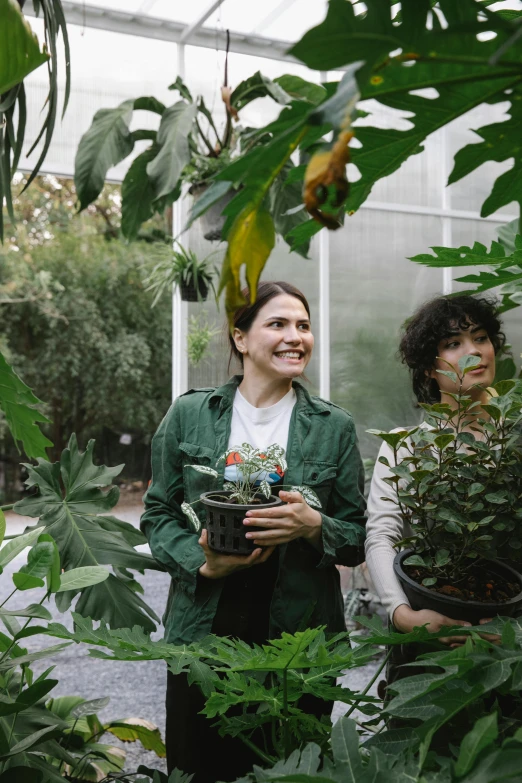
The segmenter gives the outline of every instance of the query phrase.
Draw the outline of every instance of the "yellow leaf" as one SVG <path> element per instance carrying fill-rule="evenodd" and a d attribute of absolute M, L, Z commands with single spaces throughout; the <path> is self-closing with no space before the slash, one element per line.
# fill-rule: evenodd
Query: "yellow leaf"
<path fill-rule="evenodd" d="M 272 218 L 266 209 L 249 204 L 236 218 L 229 232 L 227 253 L 225 257 L 220 285 L 220 293 L 226 286 L 225 302 L 226 310 L 231 329 L 234 312 L 246 302 L 245 298 L 241 290 L 241 266 L 246 265 L 246 279 L 250 293 L 250 302 L 255 301 L 258 282 L 262 271 L 275 244 L 275 231 Z"/>

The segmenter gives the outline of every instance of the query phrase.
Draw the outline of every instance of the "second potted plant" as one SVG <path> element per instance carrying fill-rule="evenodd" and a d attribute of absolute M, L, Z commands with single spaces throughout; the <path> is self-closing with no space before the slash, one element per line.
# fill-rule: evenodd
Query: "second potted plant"
<path fill-rule="evenodd" d="M 281 500 L 273 494 L 269 477 L 287 471 L 283 448 L 274 443 L 263 452 L 244 442 L 241 446 L 228 449 L 218 460 L 217 464 L 225 462 L 231 457 L 237 462 L 236 481 L 225 483 L 223 488 L 203 493 L 199 500 L 205 505 L 207 513 L 207 528 L 209 535 L 209 547 L 222 553 L 248 555 L 257 547 L 252 540 L 245 538 L 246 529 L 243 523 L 246 512 L 251 509 L 269 508 L 283 504 Z M 288 491 L 299 492 L 310 506 L 320 508 L 321 504 L 318 497 L 309 487 L 301 486 L 283 487 Z M 190 504 L 184 502 L 181 507 L 198 532 L 201 522 Z M 209 466 L 191 465 L 194 470 L 218 478 L 218 472 Z M 254 532 L 257 528 L 250 525 L 249 530 Z M 278 484 L 277 489 L 281 489 L 284 485 Z"/>
<path fill-rule="evenodd" d="M 394 560 L 395 571 L 413 609 L 431 609 L 447 616 L 477 622 L 482 618 L 497 615 L 511 616 L 522 608 L 522 575 L 509 562 L 522 546 L 522 440 L 519 433 L 522 416 L 519 384 L 515 381 L 502 381 L 489 390 L 489 402 L 481 405 L 462 392 L 464 377 L 481 361 L 475 356 L 468 355 L 459 360 L 459 367 L 444 372 L 456 384 L 455 408 L 446 403 L 423 404 L 426 416 L 425 423 L 417 428 L 387 433 L 370 430 L 388 443 L 393 450 L 395 464 L 389 466 L 392 476 L 385 480 L 395 489 L 396 501 L 410 534 L 397 544 L 401 549 Z"/>

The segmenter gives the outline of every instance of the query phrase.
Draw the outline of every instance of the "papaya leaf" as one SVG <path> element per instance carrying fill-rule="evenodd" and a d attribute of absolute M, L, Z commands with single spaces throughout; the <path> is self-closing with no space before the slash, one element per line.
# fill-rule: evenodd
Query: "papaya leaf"
<path fill-rule="evenodd" d="M 61 567 L 67 572 L 72 569 L 112 565 L 131 569 L 160 568 L 150 555 L 136 551 L 125 538 L 118 523 L 102 515 L 116 504 L 119 494 L 115 486 L 106 493 L 102 491 L 121 472 L 122 466 L 111 468 L 95 465 L 92 460 L 94 441 L 90 441 L 85 452 L 80 452 L 74 434 L 59 461 L 53 464 L 40 459 L 37 466 L 27 465 L 29 476 L 26 482 L 27 488 L 38 488 L 38 494 L 22 499 L 15 506 L 15 512 L 40 519 L 36 529 L 43 533 L 48 533 L 55 541 L 60 554 Z M 152 631 L 154 626 L 150 618 L 156 615 L 117 575 L 111 574 L 104 581 L 81 589 L 81 597 L 76 609 L 81 613 L 87 610 L 93 619 L 103 619 L 114 628 L 139 624 Z M 74 594 L 63 592 L 58 595 L 68 596 Z M 63 584 L 66 574 L 61 577 Z"/>
<path fill-rule="evenodd" d="M 75 170 L 74 181 L 79 200 L 79 207 L 80 211 L 96 200 L 103 188 L 108 170 L 128 156 L 133 149 L 134 143 L 129 127 L 134 105 L 134 100 L 126 100 L 114 109 L 102 109 L 96 112 L 91 126 L 82 137 L 79 144 L 75 160 Z"/>
<path fill-rule="evenodd" d="M 125 742 L 129 742 L 140 741 L 144 749 L 155 752 L 158 757 L 163 758 L 166 756 L 166 749 L 161 737 L 159 729 L 151 722 L 140 718 L 128 718 L 126 719 L 112 721 L 104 725 L 105 730 Z"/>
<path fill-rule="evenodd" d="M 49 60 L 49 55 L 46 50 L 40 51 L 40 46 L 37 37 L 24 17 L 16 0 L 0 0 L 0 16 L 2 23 L 0 27 L 0 94 L 6 93 L 13 87 L 23 81 L 27 75 Z"/>
<path fill-rule="evenodd" d="M 460 745 L 459 755 L 456 762 L 455 769 L 456 776 L 460 777 L 469 772 L 482 750 L 495 741 L 498 735 L 497 715 L 494 711 L 493 713 L 477 720 L 474 725 L 471 731 L 466 734 Z"/>
<path fill-rule="evenodd" d="M 507 263 L 511 265 L 522 264 L 522 250 L 518 250 L 507 256 L 503 244 L 493 241 L 489 253 L 485 246 L 478 242 L 474 243 L 473 247 L 462 246 L 457 248 L 435 247 L 430 248 L 434 254 L 420 254 L 409 259 L 415 262 L 426 266 L 439 268 L 465 266 L 474 266 L 486 264 L 490 266 Z"/>
<path fill-rule="evenodd" d="M 520 152 L 519 141 L 522 125 L 522 91 L 516 88 L 511 95 L 505 97 L 511 99 L 510 118 L 505 121 L 488 125 L 474 131 L 481 138 L 481 142 L 467 145 L 456 153 L 454 167 L 449 177 L 448 184 L 456 182 L 486 162 L 491 161 L 501 162 L 513 158 L 513 166 L 496 179 L 491 193 L 482 205 L 481 216 L 486 217 L 514 200 L 522 206 L 522 197 L 520 189 L 520 180 L 522 176 L 522 156 Z"/>

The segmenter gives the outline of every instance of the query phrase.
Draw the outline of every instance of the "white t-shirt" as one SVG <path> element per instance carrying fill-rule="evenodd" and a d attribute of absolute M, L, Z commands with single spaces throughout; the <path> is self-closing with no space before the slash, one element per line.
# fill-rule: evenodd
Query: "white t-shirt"
<path fill-rule="evenodd" d="M 290 420 L 296 400 L 296 391 L 292 388 L 285 396 L 274 405 L 263 408 L 257 408 L 249 403 L 237 389 L 234 400 L 230 435 L 228 445 L 229 449 L 247 443 L 258 449 L 264 449 L 273 444 L 277 444 L 287 451 Z M 227 460 L 225 471 L 225 481 L 234 481 L 237 473 L 237 466 L 239 461 L 232 453 Z M 267 480 L 270 484 L 281 480 L 283 471 L 262 476 L 258 480 Z"/>

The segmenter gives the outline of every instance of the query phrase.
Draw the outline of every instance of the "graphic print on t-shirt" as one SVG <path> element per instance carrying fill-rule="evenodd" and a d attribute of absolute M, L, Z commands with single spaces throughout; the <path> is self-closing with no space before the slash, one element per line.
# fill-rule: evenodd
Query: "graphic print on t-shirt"
<path fill-rule="evenodd" d="M 239 452 L 231 452 L 226 459 L 224 476 L 225 481 L 234 483 L 241 480 L 241 464 L 242 460 Z M 267 481 L 268 483 L 273 485 L 282 481 L 284 474 L 282 467 L 278 465 L 275 470 L 270 472 L 265 470 L 261 470 L 256 473 L 252 474 L 254 486 L 259 486 L 263 481 Z"/>

